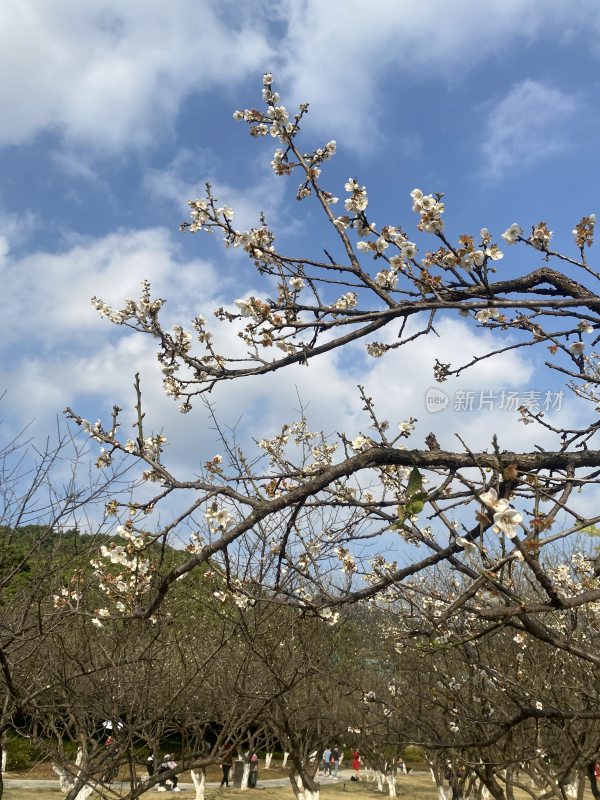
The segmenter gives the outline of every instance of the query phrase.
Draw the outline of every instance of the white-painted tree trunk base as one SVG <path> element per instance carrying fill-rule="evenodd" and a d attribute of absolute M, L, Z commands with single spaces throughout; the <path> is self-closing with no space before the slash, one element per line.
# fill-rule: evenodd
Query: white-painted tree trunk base
<path fill-rule="evenodd" d="M 384 773 L 379 770 L 375 770 L 375 777 L 377 784 L 377 791 L 382 792 L 384 791 L 384 785 L 385 777 Z"/>
<path fill-rule="evenodd" d="M 386 780 L 388 788 L 389 797 L 396 797 L 396 783 L 394 773 L 386 774 Z"/>
<path fill-rule="evenodd" d="M 52 769 L 58 775 L 60 790 L 63 794 L 67 794 L 73 789 L 80 774 L 79 770 L 75 779 L 67 773 L 63 767 L 53 762 Z M 94 787 L 85 784 L 77 793 L 74 800 L 87 800 L 95 791 Z M 74 764 L 79 768 L 83 760 L 83 749 L 79 746 Z"/>
<path fill-rule="evenodd" d="M 86 785 L 80 789 L 75 798 L 75 800 L 87 800 L 94 792 L 94 788 L 88 785 Z"/>
<path fill-rule="evenodd" d="M 289 753 L 285 751 L 283 755 L 282 768 L 285 768 L 286 766 L 289 755 Z"/>
<path fill-rule="evenodd" d="M 271 769 L 270 768 L 273 756 L 273 752 L 267 752 L 265 756 L 265 767 L 264 765 L 265 770 Z"/>
<path fill-rule="evenodd" d="M 64 769 L 60 766 L 54 763 L 52 766 L 53 771 L 58 775 L 60 791 L 64 794 L 67 794 L 70 790 L 72 788 L 73 784 L 71 780 Z"/>
<path fill-rule="evenodd" d="M 448 797 L 445 788 L 444 784 L 436 780 L 436 786 L 439 800 L 448 800 Z"/>
<path fill-rule="evenodd" d="M 6 772 L 7 760 L 7 750 L 3 748 L 2 750 L 1 759 L 1 770 L 3 773 Z"/>
<path fill-rule="evenodd" d="M 300 775 L 298 774 L 294 776 L 297 789 L 297 792 L 296 796 L 297 800 L 320 800 L 320 790 L 313 791 L 306 787 Z"/>
<path fill-rule="evenodd" d="M 195 789 L 195 800 L 204 800 L 205 796 L 206 772 L 204 768 L 198 770 L 191 770 L 191 775 L 192 779 Z"/>
<path fill-rule="evenodd" d="M 250 762 L 245 762 L 244 765 L 242 777 L 240 787 L 241 790 L 246 790 L 248 787 L 248 782 L 250 771 Z"/>

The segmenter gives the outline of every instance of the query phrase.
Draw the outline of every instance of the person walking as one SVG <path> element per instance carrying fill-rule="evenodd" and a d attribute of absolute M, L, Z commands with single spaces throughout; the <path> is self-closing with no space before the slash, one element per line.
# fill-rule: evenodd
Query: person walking
<path fill-rule="evenodd" d="M 360 767 L 361 765 L 359 752 L 355 749 L 353 752 L 353 768 L 355 773 L 355 777 L 358 781 L 359 777 Z"/>
<path fill-rule="evenodd" d="M 322 756 L 322 771 L 324 776 L 331 774 L 331 766 L 330 762 L 331 758 L 331 750 L 329 746 L 326 746 Z"/>
<path fill-rule="evenodd" d="M 221 765 L 223 776 L 219 787 L 229 787 L 229 775 L 232 767 L 233 761 L 231 752 L 229 751 L 224 758 Z"/>
<path fill-rule="evenodd" d="M 340 753 L 336 744 L 331 751 L 330 761 L 331 769 L 331 773 L 334 780 L 338 780 L 338 774 L 340 758 Z"/>

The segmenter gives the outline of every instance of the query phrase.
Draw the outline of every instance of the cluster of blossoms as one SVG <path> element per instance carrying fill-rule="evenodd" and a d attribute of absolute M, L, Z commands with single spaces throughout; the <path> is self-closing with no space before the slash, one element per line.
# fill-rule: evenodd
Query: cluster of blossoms
<path fill-rule="evenodd" d="M 423 266 L 437 265 L 445 269 L 452 269 L 458 266 L 470 272 L 475 268 L 480 268 L 488 261 L 497 261 L 503 259 L 503 254 L 496 244 L 492 243 L 492 238 L 487 228 L 482 228 L 480 232 L 481 243 L 477 246 L 472 236 L 464 234 L 459 237 L 459 246 L 450 250 L 442 246 L 436 253 L 427 253 L 423 259 Z"/>
<path fill-rule="evenodd" d="M 206 511 L 205 515 L 211 532 L 219 532 L 227 530 L 232 525 L 233 517 L 227 510 L 219 509 L 215 503 Z"/>
<path fill-rule="evenodd" d="M 311 448 L 311 455 L 314 461 L 305 468 L 305 472 L 309 473 L 313 473 L 332 464 L 334 455 L 337 450 L 338 446 L 336 443 L 329 444 L 325 441 L 312 447 Z"/>
<path fill-rule="evenodd" d="M 354 178 L 349 178 L 344 187 L 346 191 L 352 195 L 346 199 L 344 204 L 347 211 L 357 214 L 365 211 L 368 206 L 368 199 L 366 189 L 364 186 L 361 187 Z"/>
<path fill-rule="evenodd" d="M 591 247 L 593 243 L 594 233 L 596 218 L 595 213 L 588 216 L 584 216 L 572 231 L 577 246 L 581 251 L 586 246 Z"/>
<path fill-rule="evenodd" d="M 99 579 L 99 587 L 114 603 L 119 612 L 124 613 L 135 603 L 136 599 L 150 588 L 151 582 L 152 565 L 148 559 L 143 557 L 139 551 L 146 543 L 147 538 L 142 533 L 133 531 L 131 525 L 119 526 L 117 531 L 124 538 L 129 540 L 125 546 L 114 541 L 100 548 L 100 553 L 102 560 L 92 559 L 89 564 L 96 570 L 95 576 Z M 96 610 L 96 616 L 106 617 L 110 616 L 110 612 L 102 613 Z M 123 567 L 124 571 L 115 573 L 111 568 L 115 566 Z"/>
<path fill-rule="evenodd" d="M 73 610 L 77 609 L 82 597 L 82 593 L 76 588 L 62 587 L 58 595 L 53 595 L 53 604 L 55 608 L 66 610 L 66 609 Z M 73 582 L 77 579 L 73 576 L 72 581 Z"/>
<path fill-rule="evenodd" d="M 537 249 L 542 251 L 546 251 L 551 241 L 552 233 L 545 222 L 541 222 L 532 228 L 532 232 L 529 238 L 529 241 L 532 246 Z"/>
<path fill-rule="evenodd" d="M 484 324 L 490 322 L 491 320 L 495 320 L 499 322 L 503 322 L 506 318 L 498 309 L 494 308 L 484 308 L 476 312 L 474 316 L 476 320 Z"/>
<path fill-rule="evenodd" d="M 338 546 L 336 549 L 336 553 L 342 564 L 342 570 L 348 574 L 353 574 L 357 569 L 355 558 L 351 552 L 346 548 L 342 546 Z"/>
<path fill-rule="evenodd" d="M 369 438 L 361 434 L 357 435 L 350 443 L 352 449 L 356 451 L 361 451 L 373 445 L 373 441 Z"/>
<path fill-rule="evenodd" d="M 371 356 L 375 358 L 379 358 L 383 356 L 385 352 L 389 349 L 389 346 L 382 343 L 376 342 L 372 342 L 367 345 L 367 353 Z"/>
<path fill-rule="evenodd" d="M 236 110 L 232 117 L 237 121 L 245 121 L 251 124 L 250 131 L 251 136 L 264 136 L 268 134 L 284 143 L 294 130 L 294 124 L 290 122 L 288 113 L 284 106 L 277 105 L 280 99 L 278 92 L 272 92 L 272 73 L 266 73 L 263 77 L 263 98 L 267 104 L 266 114 L 255 109 Z"/>
<path fill-rule="evenodd" d="M 420 220 L 417 227 L 422 231 L 434 233 L 441 233 L 444 226 L 443 220 L 441 217 L 445 208 L 444 204 L 441 200 L 441 195 L 424 195 L 420 189 L 413 189 L 410 194 L 413 200 L 412 210 L 420 215 Z"/>
<path fill-rule="evenodd" d="M 254 258 L 266 262 L 270 260 L 271 255 L 274 251 L 274 245 L 275 235 L 269 228 L 264 225 L 259 228 L 254 228 L 244 232 L 234 232 L 226 238 L 227 246 L 240 247 Z"/>
<path fill-rule="evenodd" d="M 91 301 L 92 306 L 98 311 L 101 317 L 106 317 L 112 322 L 116 324 L 121 324 L 131 319 L 137 320 L 143 324 L 157 315 L 164 303 L 163 298 L 151 299 L 150 294 L 150 286 L 148 281 L 143 281 L 142 284 L 143 289 L 141 298 L 137 301 L 126 299 L 124 307 L 120 310 L 116 310 L 111 307 L 102 300 L 94 296 Z"/>
<path fill-rule="evenodd" d="M 388 290 L 395 290 L 398 285 L 398 278 L 397 269 L 393 268 L 388 270 L 382 270 L 377 273 L 375 277 L 375 282 L 380 288 Z"/>
<path fill-rule="evenodd" d="M 325 607 L 321 609 L 320 608 L 318 614 L 321 619 L 325 621 L 328 625 L 333 626 L 339 622 L 340 616 L 339 612 L 327 607 Z"/>
<path fill-rule="evenodd" d="M 497 533 L 502 533 L 511 539 L 516 538 L 518 525 L 522 522 L 522 515 L 510 506 L 509 502 L 503 498 L 498 498 L 497 491 L 493 488 L 479 495 L 479 500 L 493 512 L 493 530 Z"/>
<path fill-rule="evenodd" d="M 406 421 L 399 423 L 399 429 L 400 435 L 404 437 L 408 437 L 413 432 L 415 428 L 416 418 L 411 417 Z"/>
<path fill-rule="evenodd" d="M 271 310 L 268 304 L 252 296 L 248 299 L 239 299 L 235 300 L 235 304 L 239 310 L 240 316 L 245 317 L 250 317 L 259 323 L 267 320 L 271 321 Z"/>
<path fill-rule="evenodd" d="M 232 600 L 240 610 L 244 611 L 256 604 L 256 600 L 248 595 L 237 589 L 231 589 L 227 591 L 219 590 L 214 591 L 213 595 L 217 600 L 223 604 L 231 600 Z"/>
<path fill-rule="evenodd" d="M 377 555 L 369 562 L 372 570 L 372 574 L 368 575 L 367 578 L 370 582 L 378 582 L 382 577 L 386 577 L 396 572 L 397 568 L 397 561 L 387 562 L 383 555 Z"/>
<path fill-rule="evenodd" d="M 354 309 L 357 305 L 357 296 L 356 292 L 347 292 L 337 299 L 333 305 L 333 309 L 334 308 L 341 311 L 344 310 Z"/>
<path fill-rule="evenodd" d="M 190 208 L 190 214 L 192 221 L 187 227 L 190 232 L 194 233 L 200 231 L 208 225 L 213 225 L 218 218 L 222 217 L 226 225 L 232 221 L 234 217 L 234 211 L 228 206 L 223 206 L 214 208 L 208 199 L 195 199 L 187 202 Z"/>

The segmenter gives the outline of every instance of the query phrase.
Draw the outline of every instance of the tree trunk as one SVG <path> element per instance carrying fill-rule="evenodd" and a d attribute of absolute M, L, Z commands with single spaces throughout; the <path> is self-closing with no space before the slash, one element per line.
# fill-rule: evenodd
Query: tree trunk
<path fill-rule="evenodd" d="M 384 785 L 385 775 L 380 769 L 375 769 L 375 776 L 377 784 L 377 791 L 382 792 L 384 791 Z"/>
<path fill-rule="evenodd" d="M 72 786 L 71 780 L 67 774 L 63 767 L 53 763 L 52 767 L 53 771 L 57 774 L 59 780 L 59 784 L 60 790 L 63 794 L 67 794 Z"/>
<path fill-rule="evenodd" d="M 270 767 L 273 755 L 273 754 L 272 750 L 271 752 L 267 752 L 265 756 L 265 770 L 271 769 L 270 768 Z"/>
<path fill-rule="evenodd" d="M 396 797 L 396 783 L 395 776 L 393 771 L 388 771 L 386 775 L 386 780 L 388 787 L 389 797 Z"/>
<path fill-rule="evenodd" d="M 590 785 L 590 787 L 594 800 L 600 800 L 600 792 L 597 781 L 595 773 L 595 762 L 590 762 L 587 766 L 587 774 Z"/>
<path fill-rule="evenodd" d="M 195 790 L 195 800 L 204 800 L 205 794 L 206 772 L 205 768 L 203 767 L 198 770 L 191 770 L 191 775 Z"/>
<path fill-rule="evenodd" d="M 240 787 L 241 790 L 246 790 L 248 787 L 248 780 L 250 772 L 250 761 L 244 761 L 244 765 L 242 777 Z"/>
<path fill-rule="evenodd" d="M 301 774 L 294 771 L 292 775 L 290 775 L 290 779 L 296 800 L 320 800 L 320 784 L 314 781 L 304 780 Z M 309 783 L 312 783 L 312 788 L 310 787 Z"/>
<path fill-rule="evenodd" d="M 439 782 L 436 778 L 436 785 L 438 797 L 438 800 L 448 800 L 446 790 L 443 781 Z"/>
<path fill-rule="evenodd" d="M 283 756 L 282 767 L 283 768 L 287 767 L 286 766 L 289 755 L 289 752 L 284 752 Z"/>
<path fill-rule="evenodd" d="M 583 800 L 584 796 L 586 780 L 585 768 L 580 768 L 578 772 L 577 798 L 577 800 Z"/>

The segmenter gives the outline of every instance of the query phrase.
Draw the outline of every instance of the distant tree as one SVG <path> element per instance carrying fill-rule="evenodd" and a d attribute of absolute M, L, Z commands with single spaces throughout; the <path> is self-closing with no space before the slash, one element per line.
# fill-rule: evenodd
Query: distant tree
<path fill-rule="evenodd" d="M 32 705 L 37 702 L 43 687 L 37 682 L 38 670 L 47 652 L 48 640 L 63 624 L 66 606 L 72 616 L 78 615 L 81 596 L 81 568 L 96 551 L 100 542 L 104 504 L 110 498 L 116 501 L 129 485 L 127 478 L 116 466 L 94 476 L 89 473 L 89 443 L 69 431 L 59 431 L 57 436 L 40 446 L 23 434 L 0 445 L 0 646 L 0 740 L 4 746 L 6 734 L 20 721 L 27 719 Z M 99 532 L 98 538 L 78 535 L 77 524 Z M 4 789 L 0 771 L 0 797 Z"/>

